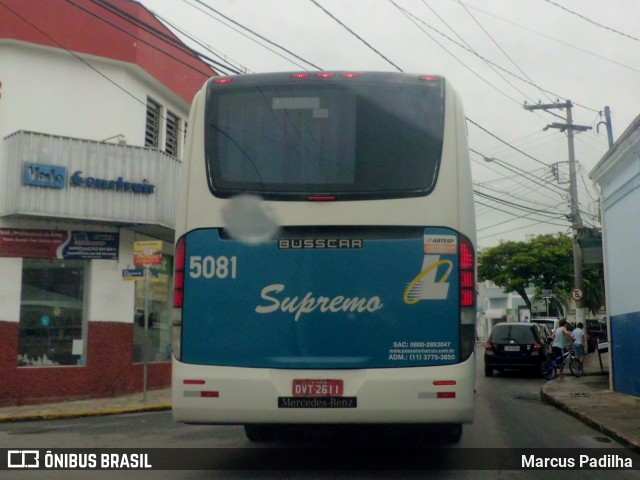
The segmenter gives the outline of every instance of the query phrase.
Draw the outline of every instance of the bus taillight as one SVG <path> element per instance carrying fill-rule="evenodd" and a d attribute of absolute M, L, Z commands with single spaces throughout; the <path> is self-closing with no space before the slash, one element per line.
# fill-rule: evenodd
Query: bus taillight
<path fill-rule="evenodd" d="M 176 245 L 175 260 L 174 285 L 174 308 L 183 308 L 184 292 L 184 280 L 185 258 L 185 249 L 186 245 L 184 236 L 178 240 Z"/>
<path fill-rule="evenodd" d="M 475 258 L 473 246 L 468 238 L 464 237 L 460 237 L 459 248 L 459 260 L 460 282 L 460 307 L 471 307 L 475 306 Z"/>

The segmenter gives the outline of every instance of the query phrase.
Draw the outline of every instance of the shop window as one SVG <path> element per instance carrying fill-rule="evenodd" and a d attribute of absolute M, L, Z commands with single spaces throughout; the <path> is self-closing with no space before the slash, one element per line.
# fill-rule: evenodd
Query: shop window
<path fill-rule="evenodd" d="M 171 361 L 171 320 L 173 311 L 172 298 L 173 257 L 165 254 L 162 259 L 162 265 L 150 268 L 157 270 L 158 274 L 150 284 L 148 301 L 149 309 L 149 319 L 147 335 L 146 362 Z M 134 350 L 133 354 L 134 362 L 143 362 L 145 358 L 144 351 L 145 338 L 144 333 L 145 298 L 145 281 L 136 281 L 134 324 Z"/>
<path fill-rule="evenodd" d="M 84 365 L 86 350 L 86 325 L 83 314 L 83 303 L 85 275 L 87 262 L 82 260 L 59 260 L 23 259 L 18 357 L 18 366 L 29 366 Z"/>

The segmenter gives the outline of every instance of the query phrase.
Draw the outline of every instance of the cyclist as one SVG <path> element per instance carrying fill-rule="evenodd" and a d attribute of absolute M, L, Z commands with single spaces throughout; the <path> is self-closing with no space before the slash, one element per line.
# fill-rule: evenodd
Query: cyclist
<path fill-rule="evenodd" d="M 567 323 L 564 318 L 559 320 L 559 325 L 556 329 L 552 334 L 552 354 L 554 359 L 560 357 L 568 346 L 572 339 L 571 335 L 567 329 Z M 559 377 L 563 379 L 563 369 L 561 367 Z"/>

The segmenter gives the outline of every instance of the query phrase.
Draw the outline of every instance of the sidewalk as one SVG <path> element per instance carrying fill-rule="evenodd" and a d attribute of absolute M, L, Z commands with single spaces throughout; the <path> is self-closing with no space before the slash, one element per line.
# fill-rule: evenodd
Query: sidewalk
<path fill-rule="evenodd" d="M 628 447 L 640 450 L 640 398 L 625 395 L 612 392 L 609 387 L 609 353 L 601 353 L 602 369 L 597 351 L 595 352 L 586 356 L 584 364 L 585 375 L 580 378 L 573 377 L 567 372 L 564 378 L 547 382 L 543 385 L 541 395 L 543 400 L 557 407 L 570 414 L 615 440 Z"/>
<path fill-rule="evenodd" d="M 576 417 L 610 437 L 628 447 L 640 450 L 640 399 L 611 392 L 609 388 L 608 362 L 608 353 L 602 354 L 602 368 L 596 351 L 585 358 L 585 375 L 579 379 L 568 375 L 563 378 L 547 382 L 542 387 L 541 396 L 543 400 Z M 171 410 L 171 393 L 170 389 L 148 391 L 146 402 L 141 393 L 109 398 L 61 402 L 57 403 L 0 408 L 0 422 L 54 419 L 151 411 Z"/>
<path fill-rule="evenodd" d="M 115 397 L 81 400 L 65 401 L 54 403 L 18 406 L 0 408 L 0 423 L 7 422 L 37 420 L 44 420 L 129 413 L 150 411 L 171 410 L 171 388 L 156 390 L 147 391 L 147 398 L 143 402 L 143 392 Z"/>

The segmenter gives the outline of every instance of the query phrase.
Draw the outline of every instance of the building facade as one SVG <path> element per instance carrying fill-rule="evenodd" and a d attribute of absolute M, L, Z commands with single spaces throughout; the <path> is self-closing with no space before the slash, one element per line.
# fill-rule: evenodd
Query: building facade
<path fill-rule="evenodd" d="M 640 259 L 637 254 L 640 234 L 640 189 L 640 115 L 631 124 L 593 169 L 589 176 L 600 186 L 602 226 L 602 240 L 604 263 L 610 349 L 612 387 L 617 392 L 640 397 L 640 356 L 637 351 L 640 340 L 640 298 L 636 292 L 640 283 Z"/>
<path fill-rule="evenodd" d="M 97 397 L 143 390 L 143 364 L 148 363 L 148 388 L 167 386 L 170 381 L 170 332 L 175 201 L 181 170 L 180 160 L 191 98 L 213 71 L 140 4 L 129 0 L 114 0 L 106 7 L 90 0 L 33 2 L 6 0 L 0 6 L 0 378 L 0 404 L 6 405 L 47 401 L 64 398 Z M 134 265 L 134 243 L 152 240 L 163 240 L 163 261 L 148 292 L 149 329 L 144 328 L 145 291 L 142 284 L 124 276 Z"/>

